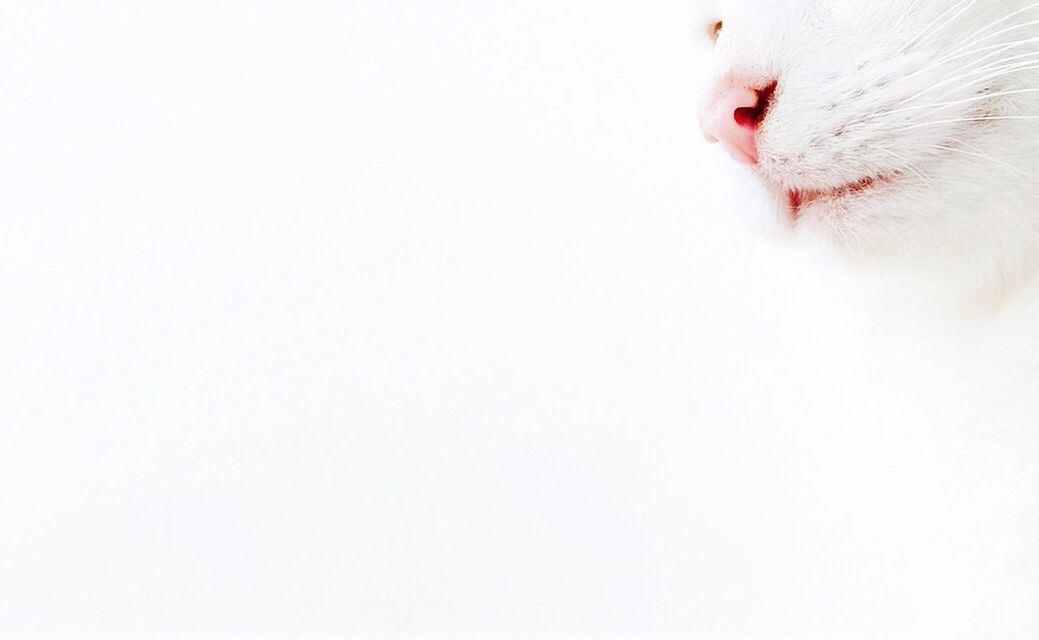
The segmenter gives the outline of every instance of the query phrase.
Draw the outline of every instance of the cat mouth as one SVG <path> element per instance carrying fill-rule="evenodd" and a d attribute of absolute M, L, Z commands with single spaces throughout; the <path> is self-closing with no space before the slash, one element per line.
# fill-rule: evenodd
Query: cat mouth
<path fill-rule="evenodd" d="M 865 177 L 857 181 L 834 188 L 821 189 L 787 188 L 784 192 L 791 217 L 795 220 L 799 218 L 804 209 L 814 204 L 840 201 L 848 198 L 862 196 L 872 191 L 879 186 L 890 182 L 892 178 L 883 176 Z"/>

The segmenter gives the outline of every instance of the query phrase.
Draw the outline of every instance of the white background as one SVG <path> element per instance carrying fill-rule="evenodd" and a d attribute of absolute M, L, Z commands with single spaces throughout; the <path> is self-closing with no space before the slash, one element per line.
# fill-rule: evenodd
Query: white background
<path fill-rule="evenodd" d="M 722 585 L 702 577 L 777 550 L 745 546 L 735 557 L 714 552 L 769 522 L 768 512 L 743 510 L 743 498 L 765 492 L 783 464 L 772 457 L 783 407 L 841 401 L 839 384 L 826 378 L 841 303 L 806 313 L 805 272 L 770 241 L 753 240 L 752 219 L 726 200 L 725 156 L 703 144 L 696 125 L 700 52 L 689 34 L 699 26 L 689 1 L 489 0 L 298 2 L 4 2 L 0 23 L 0 633 L 510 634 L 672 634 L 712 628 L 710 598 L 754 593 L 754 584 Z"/>

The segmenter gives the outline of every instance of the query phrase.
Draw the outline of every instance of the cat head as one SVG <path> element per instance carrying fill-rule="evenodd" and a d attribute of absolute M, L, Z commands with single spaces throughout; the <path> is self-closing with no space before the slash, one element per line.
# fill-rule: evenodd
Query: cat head
<path fill-rule="evenodd" d="M 749 172 L 755 185 L 766 193 L 779 219 L 799 232 L 822 238 L 852 255 L 892 262 L 910 261 L 987 282 L 1010 278 L 1039 255 L 1039 1 L 1026 0 L 720 0 L 706 3 L 697 33 L 711 53 L 712 77 L 699 114 L 705 137 L 727 149 Z"/>

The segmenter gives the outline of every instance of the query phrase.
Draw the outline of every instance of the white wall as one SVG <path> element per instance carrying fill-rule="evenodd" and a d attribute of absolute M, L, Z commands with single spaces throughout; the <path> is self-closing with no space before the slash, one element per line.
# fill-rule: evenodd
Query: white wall
<path fill-rule="evenodd" d="M 741 502 L 770 472 L 774 442 L 742 437 L 807 392 L 797 383 L 834 354 L 803 350 L 803 272 L 770 243 L 745 239 L 743 212 L 713 203 L 726 195 L 722 155 L 705 147 L 696 128 L 697 68 L 691 2 L 524 1 L 156 2 L 4 0 L 0 22 L 0 632 L 21 633 L 508 634 L 672 634 L 711 626 L 710 614 L 688 605 L 725 589 L 696 579 L 740 530 L 710 531 L 720 517 L 753 527 L 768 514 L 739 512 Z M 834 309 L 819 309 L 818 331 L 840 332 Z"/>

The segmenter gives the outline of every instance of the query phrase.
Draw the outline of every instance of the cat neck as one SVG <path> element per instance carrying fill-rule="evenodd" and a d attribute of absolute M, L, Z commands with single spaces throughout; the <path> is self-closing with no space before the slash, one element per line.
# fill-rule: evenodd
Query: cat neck
<path fill-rule="evenodd" d="M 952 332 L 983 330 L 994 324 L 1012 325 L 1025 342 L 1039 346 L 1039 324 L 1031 320 L 1039 318 L 1039 260 L 1030 261 L 1013 269 L 1006 268 L 994 269 L 989 277 L 981 278 L 975 273 L 962 272 L 952 269 L 939 273 L 934 269 L 894 268 L 881 271 L 858 267 L 854 268 L 863 292 L 870 317 L 880 326 L 899 327 L 908 331 L 946 329 Z"/>

